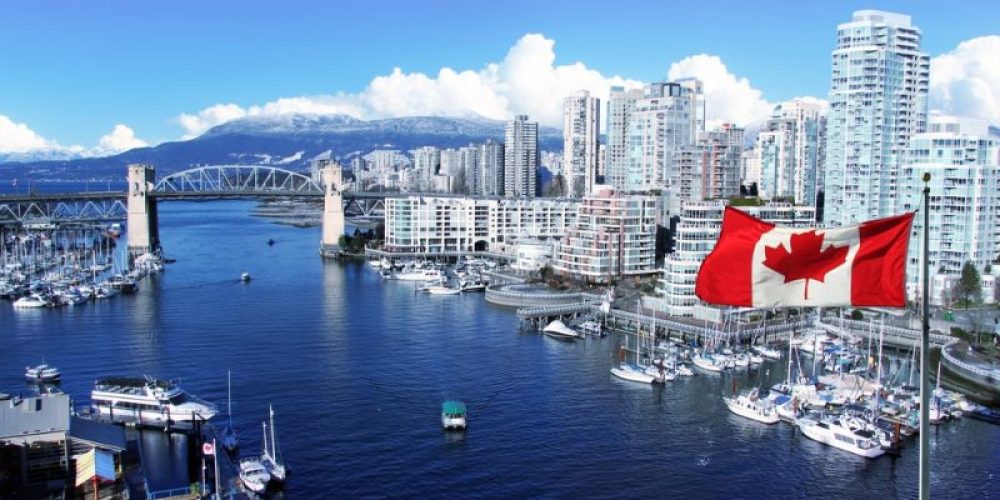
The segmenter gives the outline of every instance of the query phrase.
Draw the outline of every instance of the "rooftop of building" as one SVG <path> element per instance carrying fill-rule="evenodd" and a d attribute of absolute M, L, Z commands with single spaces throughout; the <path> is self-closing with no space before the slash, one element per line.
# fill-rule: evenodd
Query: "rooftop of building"
<path fill-rule="evenodd" d="M 71 403 L 70 396 L 65 394 L 55 394 L 24 398 L 14 398 L 0 403 L 0 441 L 10 439 L 57 432 L 66 433 L 70 427 L 70 413 Z"/>

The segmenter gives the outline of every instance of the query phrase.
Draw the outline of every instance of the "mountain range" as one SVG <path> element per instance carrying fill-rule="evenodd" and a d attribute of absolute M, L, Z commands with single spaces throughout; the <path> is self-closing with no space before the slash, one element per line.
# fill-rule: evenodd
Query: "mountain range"
<path fill-rule="evenodd" d="M 0 179 L 24 177 L 37 180 L 123 180 L 126 165 L 136 163 L 150 164 L 156 167 L 158 176 L 200 165 L 245 164 L 272 164 L 295 170 L 305 169 L 313 158 L 328 151 L 334 156 L 344 158 L 357 153 L 366 153 L 375 149 L 395 149 L 406 151 L 423 146 L 458 147 L 491 139 L 498 142 L 503 142 L 505 122 L 479 118 L 434 117 L 430 116 L 394 118 L 366 121 L 344 115 L 291 114 L 287 115 L 245 117 L 216 126 L 195 139 L 164 143 L 151 147 L 139 148 L 100 158 L 0 158 Z M 563 147 L 562 131 L 551 127 L 539 127 L 539 149 L 543 151 L 561 151 Z"/>

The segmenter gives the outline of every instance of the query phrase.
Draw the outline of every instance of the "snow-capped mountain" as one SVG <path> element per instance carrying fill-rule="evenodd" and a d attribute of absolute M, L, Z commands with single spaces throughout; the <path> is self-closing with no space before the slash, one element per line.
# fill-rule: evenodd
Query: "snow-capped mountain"
<path fill-rule="evenodd" d="M 459 147 L 488 140 L 503 142 L 504 122 L 477 117 L 407 117 L 365 121 L 345 115 L 324 115 L 291 114 L 287 115 L 246 117 L 222 124 L 191 140 L 164 143 L 154 147 L 136 149 L 111 156 L 96 158 L 57 158 L 13 160 L 19 163 L 5 163 L 0 157 L 0 178 L 28 175 L 37 178 L 61 179 L 96 178 L 118 179 L 124 176 L 125 166 L 131 163 L 146 163 L 156 166 L 159 175 L 185 169 L 193 165 L 269 163 L 292 169 L 304 169 L 311 159 L 328 150 L 336 157 L 344 157 L 352 153 L 383 149 L 411 150 L 421 146 Z M 549 127 L 539 127 L 539 146 L 542 151 L 562 151 L 562 131 Z"/>

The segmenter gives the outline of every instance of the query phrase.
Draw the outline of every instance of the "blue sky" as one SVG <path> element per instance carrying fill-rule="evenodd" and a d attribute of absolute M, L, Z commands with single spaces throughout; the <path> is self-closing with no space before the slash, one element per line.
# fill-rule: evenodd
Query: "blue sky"
<path fill-rule="evenodd" d="M 183 113 L 193 114 L 217 104 L 232 103 L 245 110 L 286 97 L 360 93 L 378 75 L 389 75 L 396 66 L 405 74 L 424 73 L 434 78 L 442 67 L 478 72 L 488 63 L 501 61 L 526 33 L 537 33 L 554 42 L 555 66 L 578 62 L 608 78 L 617 75 L 640 82 L 666 78 L 672 64 L 699 53 L 717 56 L 735 78 L 745 79 L 769 104 L 795 96 L 825 96 L 836 24 L 849 20 L 853 9 L 874 8 L 908 13 L 924 33 L 923 47 L 932 57 L 954 50 L 962 41 L 997 33 L 1000 22 L 1000 2 L 929 2 L 733 2 L 541 1 L 361 1 L 209 2 L 61 1 L 13 0 L 0 5 L 0 115 L 57 144 L 90 146 L 120 123 L 151 144 L 197 133 L 198 128 L 184 128 L 177 119 Z M 381 111 L 381 115 L 406 110 L 405 106 Z"/>

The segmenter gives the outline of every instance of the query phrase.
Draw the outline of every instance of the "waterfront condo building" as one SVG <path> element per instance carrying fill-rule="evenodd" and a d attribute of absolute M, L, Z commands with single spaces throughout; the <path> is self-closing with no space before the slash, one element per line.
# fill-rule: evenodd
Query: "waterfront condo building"
<path fill-rule="evenodd" d="M 824 156 L 826 119 L 821 104 L 797 100 L 793 100 L 776 105 L 772 115 L 756 138 L 753 150 L 753 165 L 756 169 L 759 196 L 769 199 L 779 198 L 793 199 L 795 203 L 814 206 L 822 177 Z"/>
<path fill-rule="evenodd" d="M 581 198 L 592 191 L 597 176 L 599 157 L 600 99 L 590 96 L 589 92 L 584 90 L 564 99 L 564 147 L 562 159 L 562 174 L 564 179 L 565 195 L 572 198 Z"/>
<path fill-rule="evenodd" d="M 579 203 L 575 224 L 567 229 L 555 248 L 553 266 L 557 272 L 593 283 L 610 283 L 620 278 L 655 273 L 655 249 L 657 198 L 650 196 L 618 193 L 613 187 L 599 185 Z"/>
<path fill-rule="evenodd" d="M 669 188 L 674 178 L 672 156 L 676 148 L 693 144 L 704 129 L 705 121 L 705 104 L 701 81 L 694 79 L 685 79 L 674 82 L 658 82 L 644 86 L 642 97 L 633 103 L 627 119 L 627 144 L 629 159 L 621 189 L 629 191 L 645 191 Z"/>
<path fill-rule="evenodd" d="M 553 199 L 504 199 L 411 196 L 402 198 L 387 198 L 385 207 L 386 233 L 384 249 L 388 251 L 437 253 L 493 250 L 502 251 L 508 246 L 521 239 L 534 239 L 545 240 L 562 236 L 575 219 L 577 202 Z"/>
<path fill-rule="evenodd" d="M 739 195 L 743 161 L 743 129 L 735 127 L 730 124 L 724 124 L 714 131 L 700 133 L 696 144 L 678 147 L 672 152 L 673 180 L 669 189 L 667 212 L 671 215 L 677 215 L 681 212 L 683 204 L 707 199 L 726 198 Z"/>
<path fill-rule="evenodd" d="M 929 118 L 927 131 L 912 136 L 907 159 L 899 177 L 901 210 L 919 212 L 914 220 L 907 264 L 907 289 L 910 300 L 916 300 L 920 290 L 923 225 L 922 204 L 923 174 L 930 174 L 930 211 L 929 266 L 932 281 L 939 284 L 931 287 L 932 303 L 944 305 L 952 300 L 943 284 L 957 281 L 965 262 L 971 262 L 985 278 L 987 268 L 997 259 L 1000 239 L 1000 133 L 981 120 L 931 114 Z"/>
<path fill-rule="evenodd" d="M 704 314 L 711 308 L 700 301 L 695 294 L 695 281 L 702 262 L 715 246 L 721 229 L 722 219 L 728 200 L 713 200 L 683 203 L 676 228 L 674 250 L 666 256 L 655 296 L 643 296 L 643 307 L 674 316 L 698 317 L 704 319 L 717 320 L 717 314 Z M 758 206 L 738 206 L 739 209 L 753 216 L 779 225 L 797 227 L 815 226 L 815 206 L 796 206 L 786 202 L 771 202 Z"/>
<path fill-rule="evenodd" d="M 634 89 L 628 90 L 620 86 L 611 87 L 606 112 L 606 136 L 604 168 L 605 184 L 624 190 L 630 157 L 628 146 L 628 131 L 629 121 L 635 102 L 643 97 L 643 89 Z"/>
<path fill-rule="evenodd" d="M 929 56 L 920 50 L 921 32 L 906 15 L 872 10 L 855 11 L 851 21 L 837 26 L 837 46 L 832 53 L 830 104 L 827 125 L 824 220 L 827 225 L 840 226 L 891 215 L 897 211 L 898 178 L 909 140 L 913 135 L 924 131 L 926 126 Z"/>
<path fill-rule="evenodd" d="M 528 115 L 518 115 L 512 120 L 507 123 L 505 128 L 504 159 L 504 195 L 508 197 L 523 197 L 532 198 L 536 196 L 537 186 L 537 172 L 539 164 L 538 135 L 538 122 L 528 122 Z"/>

